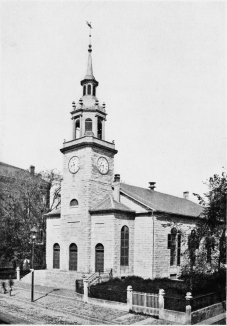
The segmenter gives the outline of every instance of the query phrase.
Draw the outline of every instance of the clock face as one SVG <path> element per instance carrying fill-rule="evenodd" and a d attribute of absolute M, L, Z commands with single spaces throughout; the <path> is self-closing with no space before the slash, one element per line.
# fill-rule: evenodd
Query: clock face
<path fill-rule="evenodd" d="M 77 173 L 80 167 L 80 161 L 78 157 L 77 156 L 73 156 L 70 160 L 68 166 L 70 172 L 74 174 Z"/>
<path fill-rule="evenodd" d="M 97 165 L 98 169 L 101 174 L 107 174 L 109 169 L 109 165 L 107 159 L 103 157 L 100 157 L 98 160 Z"/>

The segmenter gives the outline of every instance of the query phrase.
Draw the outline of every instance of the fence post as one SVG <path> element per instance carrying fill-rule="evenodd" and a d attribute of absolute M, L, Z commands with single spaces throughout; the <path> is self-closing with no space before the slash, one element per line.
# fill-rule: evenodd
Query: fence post
<path fill-rule="evenodd" d="M 163 289 L 159 289 L 159 317 L 160 319 L 164 319 L 164 299 L 165 291 Z"/>
<path fill-rule="evenodd" d="M 144 305 L 146 311 L 147 301 L 147 293 L 144 293 Z"/>
<path fill-rule="evenodd" d="M 17 277 L 17 281 L 20 281 L 20 267 L 17 267 L 16 269 Z"/>
<path fill-rule="evenodd" d="M 84 289 L 84 296 L 83 301 L 87 303 L 88 303 L 88 280 L 87 279 L 83 279 Z"/>
<path fill-rule="evenodd" d="M 192 294 L 191 292 L 187 292 L 186 295 L 186 312 L 185 323 L 191 325 L 191 306 L 190 301 L 193 297 L 192 298 Z"/>
<path fill-rule="evenodd" d="M 132 311 L 132 286 L 129 285 L 127 288 L 127 303 L 128 311 Z"/>

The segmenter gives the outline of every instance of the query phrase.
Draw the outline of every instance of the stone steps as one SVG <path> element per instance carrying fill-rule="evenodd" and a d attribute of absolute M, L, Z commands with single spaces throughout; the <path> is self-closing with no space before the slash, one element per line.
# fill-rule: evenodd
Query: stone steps
<path fill-rule="evenodd" d="M 79 272 L 66 271 L 46 270 L 35 270 L 34 273 L 34 281 L 36 285 L 39 285 L 53 287 L 67 289 L 75 289 L 75 285 L 76 279 L 81 279 L 84 274 Z M 31 273 L 29 273 L 29 274 L 23 277 L 20 282 L 25 283 L 31 283 Z"/>

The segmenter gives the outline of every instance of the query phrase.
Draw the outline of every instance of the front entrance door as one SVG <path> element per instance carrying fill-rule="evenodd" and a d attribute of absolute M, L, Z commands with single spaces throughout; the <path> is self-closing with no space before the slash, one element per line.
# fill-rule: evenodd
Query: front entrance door
<path fill-rule="evenodd" d="M 75 270 L 76 272 L 77 268 L 77 248 L 76 244 L 71 244 L 69 248 L 69 270 Z"/>
<path fill-rule="evenodd" d="M 104 270 L 104 246 L 101 244 L 97 244 L 95 248 L 95 271 L 98 272 L 103 272 Z"/>

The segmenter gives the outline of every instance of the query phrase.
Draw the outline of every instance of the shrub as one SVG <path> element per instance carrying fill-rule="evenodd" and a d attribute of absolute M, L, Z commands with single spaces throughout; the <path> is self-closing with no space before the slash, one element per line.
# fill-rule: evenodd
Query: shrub
<path fill-rule="evenodd" d="M 184 280 L 190 290 L 191 286 L 192 288 L 193 296 L 201 294 L 205 294 L 209 293 L 222 291 L 226 286 L 226 270 L 227 269 L 223 268 L 211 274 L 200 273 L 198 272 L 194 272 L 182 275 L 182 279 Z"/>
<path fill-rule="evenodd" d="M 107 282 L 98 284 L 90 287 L 90 296 L 96 298 L 107 300 L 122 302 L 127 302 L 127 286 L 131 285 L 134 291 L 141 292 L 150 293 L 154 293 L 158 294 L 159 289 L 164 289 L 166 296 L 170 298 L 173 297 L 184 300 L 185 298 L 186 292 L 191 292 L 190 287 L 191 283 L 190 279 L 188 275 L 184 275 L 184 277 L 181 281 L 177 280 L 172 280 L 167 278 L 147 279 L 144 280 L 143 278 L 135 276 L 130 276 L 123 279 L 115 278 Z M 207 293 L 216 292 L 223 290 L 225 283 L 225 270 L 220 273 L 215 273 L 211 275 L 203 274 L 197 274 L 193 276 L 194 287 L 193 296 L 198 295 L 202 295 Z"/>

